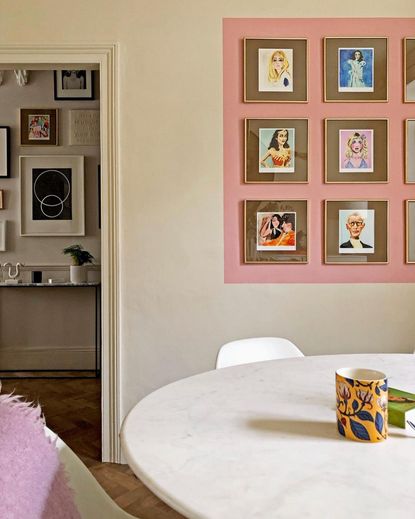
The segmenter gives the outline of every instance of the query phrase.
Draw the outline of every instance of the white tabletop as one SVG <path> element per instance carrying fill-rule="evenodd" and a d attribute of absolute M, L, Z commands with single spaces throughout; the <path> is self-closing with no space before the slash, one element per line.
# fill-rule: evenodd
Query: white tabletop
<path fill-rule="evenodd" d="M 388 441 L 372 444 L 350 441 L 339 435 L 336 429 L 334 375 L 335 370 L 342 367 L 374 368 L 386 372 L 390 385 L 415 392 L 415 355 L 331 355 L 280 360 L 233 367 L 209 372 L 182 380 L 161 388 L 145 398 L 134 407 L 123 424 L 121 439 L 125 456 L 134 473 L 160 498 L 188 518 L 218 519 L 327 518 L 333 519 L 368 518 L 415 519 L 415 438 L 406 436 L 403 430 L 391 427 Z"/>

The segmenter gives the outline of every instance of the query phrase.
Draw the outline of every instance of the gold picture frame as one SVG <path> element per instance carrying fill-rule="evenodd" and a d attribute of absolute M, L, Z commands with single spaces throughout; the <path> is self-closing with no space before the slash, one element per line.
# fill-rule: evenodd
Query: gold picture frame
<path fill-rule="evenodd" d="M 406 37 L 403 41 L 404 65 L 403 98 L 405 103 L 415 103 L 415 37 Z"/>
<path fill-rule="evenodd" d="M 366 265 L 389 264 L 389 238 L 388 233 L 389 211 L 389 201 L 384 199 L 351 199 L 347 200 L 333 199 L 324 201 L 324 263 L 335 265 Z"/>
<path fill-rule="evenodd" d="M 270 264 L 308 264 L 308 242 L 309 232 L 308 201 L 304 199 L 283 199 L 279 200 L 244 200 L 244 263 Z"/>
<path fill-rule="evenodd" d="M 324 102 L 388 102 L 388 37 L 324 37 Z"/>
<path fill-rule="evenodd" d="M 415 183 L 415 119 L 406 119 L 405 122 L 405 171 L 404 180 L 406 184 L 411 184 Z M 410 146 L 410 142 L 412 143 Z"/>
<path fill-rule="evenodd" d="M 308 183 L 309 120 L 305 118 L 289 118 L 285 119 L 267 118 L 259 119 L 245 119 L 245 183 Z M 281 135 L 284 140 L 279 146 L 277 136 Z M 270 145 L 276 143 L 275 147 Z M 266 157 L 265 161 L 260 159 Z M 284 153 L 279 153 L 280 149 Z"/>
<path fill-rule="evenodd" d="M 346 118 L 340 119 L 328 117 L 325 121 L 325 183 L 389 183 L 389 153 L 388 149 L 389 123 L 388 119 L 380 118 L 373 118 L 369 119 L 363 118 Z M 355 138 L 365 145 L 356 153 L 351 149 Z"/>
<path fill-rule="evenodd" d="M 244 41 L 244 102 L 299 103 L 308 103 L 308 40 L 304 38 L 247 38 Z M 275 72 L 271 80 L 268 72 L 273 58 L 277 53 L 279 57 L 275 56 L 275 62 L 282 62 L 282 70 Z"/>
<path fill-rule="evenodd" d="M 409 199 L 405 201 L 405 220 L 406 224 L 405 229 L 405 262 L 408 264 L 415 264 L 415 199 Z"/>

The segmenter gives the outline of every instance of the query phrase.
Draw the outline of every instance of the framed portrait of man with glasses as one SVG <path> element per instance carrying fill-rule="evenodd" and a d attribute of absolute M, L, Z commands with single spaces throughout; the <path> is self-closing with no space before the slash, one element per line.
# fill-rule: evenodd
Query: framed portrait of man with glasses
<path fill-rule="evenodd" d="M 353 264 L 357 265 L 372 264 L 383 264 L 388 263 L 388 221 L 389 205 L 387 200 L 325 200 L 325 253 L 324 260 L 326 264 Z"/>

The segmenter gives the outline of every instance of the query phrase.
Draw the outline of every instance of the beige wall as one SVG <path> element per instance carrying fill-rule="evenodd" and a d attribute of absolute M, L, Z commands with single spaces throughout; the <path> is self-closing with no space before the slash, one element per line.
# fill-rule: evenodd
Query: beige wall
<path fill-rule="evenodd" d="M 35 5 L 21 0 L 3 0 L 0 13 L 0 39 L 2 43 L 37 42 L 120 42 L 120 92 L 122 297 L 121 302 L 122 352 L 122 404 L 124 413 L 141 397 L 150 391 L 173 380 L 213 368 L 217 349 L 227 340 L 250 335 L 279 335 L 291 338 L 307 354 L 369 351 L 411 351 L 415 343 L 415 321 L 412 316 L 415 285 L 224 285 L 223 279 L 222 115 L 221 17 L 281 17 L 281 7 L 270 0 L 232 0 L 226 1 L 166 0 L 142 1 L 74 0 L 70 3 L 53 0 L 39 0 Z M 388 0 L 358 4 L 358 8 L 339 0 L 315 3 L 304 0 L 294 0 L 284 5 L 283 16 L 415 16 L 414 0 L 396 0 L 392 6 Z"/>

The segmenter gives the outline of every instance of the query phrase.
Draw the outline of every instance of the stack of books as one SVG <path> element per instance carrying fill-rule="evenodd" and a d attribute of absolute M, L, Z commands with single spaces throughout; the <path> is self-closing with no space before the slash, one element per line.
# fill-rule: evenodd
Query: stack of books
<path fill-rule="evenodd" d="M 388 388 L 388 421 L 389 423 L 404 429 L 411 435 L 415 435 L 415 394 L 403 391 L 393 388 Z"/>

